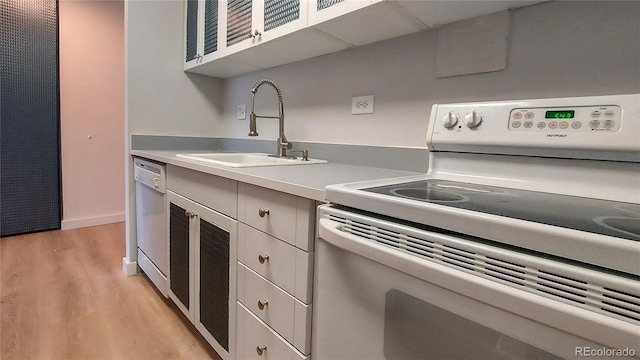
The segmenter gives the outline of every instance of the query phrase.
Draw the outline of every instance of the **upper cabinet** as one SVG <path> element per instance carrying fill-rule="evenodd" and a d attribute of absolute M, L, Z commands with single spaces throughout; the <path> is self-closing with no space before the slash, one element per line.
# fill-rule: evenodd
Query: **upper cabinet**
<path fill-rule="evenodd" d="M 185 71 L 223 78 L 306 59 L 356 46 L 363 45 L 436 27 L 448 23 L 517 7 L 527 6 L 542 1 L 460 1 L 456 0 L 436 1 L 393 0 L 185 0 Z"/>
<path fill-rule="evenodd" d="M 219 11 L 219 5 L 217 0 L 187 0 L 185 3 L 185 28 L 184 69 L 187 70 L 205 62 L 213 60 L 218 53 Z"/>
<path fill-rule="evenodd" d="M 221 10 L 224 15 L 221 30 L 228 53 L 233 53 L 303 29 L 307 26 L 307 8 L 308 2 L 304 0 L 230 0 L 219 2 L 225 7 Z"/>
<path fill-rule="evenodd" d="M 306 0 L 225 0 L 214 1 L 206 0 L 187 0 L 185 8 L 186 19 L 185 24 L 185 47 L 187 54 L 184 67 L 185 71 L 223 78 L 304 59 L 348 48 L 350 45 L 313 29 L 308 26 L 309 7 L 310 2 Z M 189 50 L 197 37 L 197 44 L 204 43 L 206 36 L 205 27 L 216 29 L 217 47 L 209 56 L 205 54 L 196 60 L 191 60 L 194 52 Z M 194 20 L 190 20 L 190 16 L 195 17 L 193 8 L 199 7 L 201 13 L 205 13 L 202 9 L 205 2 L 215 3 L 217 7 L 217 17 L 206 17 L 200 14 L 199 31 L 195 31 Z M 191 2 L 198 3 L 190 6 Z"/>

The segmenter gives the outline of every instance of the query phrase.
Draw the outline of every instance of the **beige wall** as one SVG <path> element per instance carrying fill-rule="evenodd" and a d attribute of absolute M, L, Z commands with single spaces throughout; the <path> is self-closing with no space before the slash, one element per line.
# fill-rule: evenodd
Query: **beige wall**
<path fill-rule="evenodd" d="M 63 215 L 62 228 L 67 229 L 123 221 L 125 209 L 124 162 L 124 1 L 79 1 L 63 0 L 59 2 L 60 32 L 60 94 Z"/>

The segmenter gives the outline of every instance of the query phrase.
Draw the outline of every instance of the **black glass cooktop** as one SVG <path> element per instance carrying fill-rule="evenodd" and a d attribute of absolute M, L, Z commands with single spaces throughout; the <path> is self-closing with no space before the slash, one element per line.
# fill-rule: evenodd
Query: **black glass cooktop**
<path fill-rule="evenodd" d="M 441 180 L 424 180 L 414 182 L 361 189 L 365 191 L 479 212 L 540 223 L 633 240 L 640 241 L 640 204 L 628 203 L 531 191 L 504 188 Z"/>

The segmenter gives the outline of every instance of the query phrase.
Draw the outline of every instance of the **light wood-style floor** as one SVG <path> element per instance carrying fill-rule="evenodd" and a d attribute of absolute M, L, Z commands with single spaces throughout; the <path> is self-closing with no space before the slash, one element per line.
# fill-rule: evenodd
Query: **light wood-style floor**
<path fill-rule="evenodd" d="M 158 293 L 143 275 L 128 277 L 122 271 L 122 259 L 125 254 L 124 222 L 74 230 L 47 232 L 9 237 L 0 239 L 0 358 L 5 360 L 16 359 L 220 359 L 189 323 L 178 315 L 178 309 Z"/>

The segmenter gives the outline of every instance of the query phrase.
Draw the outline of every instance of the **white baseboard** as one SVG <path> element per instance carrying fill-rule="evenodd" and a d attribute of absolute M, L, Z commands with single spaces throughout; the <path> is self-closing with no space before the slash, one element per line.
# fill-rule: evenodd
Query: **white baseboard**
<path fill-rule="evenodd" d="M 67 220 L 62 220 L 61 225 L 61 230 L 67 230 L 100 225 L 126 221 L 125 220 L 125 213 L 123 212 L 121 213 L 91 217 L 75 219 Z"/>
<path fill-rule="evenodd" d="M 132 276 L 137 274 L 137 262 L 133 261 L 132 263 L 127 257 L 123 257 L 123 269 L 124 273 L 128 276 Z"/>

